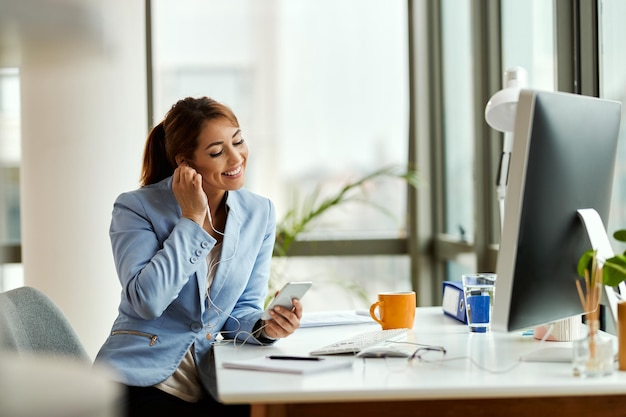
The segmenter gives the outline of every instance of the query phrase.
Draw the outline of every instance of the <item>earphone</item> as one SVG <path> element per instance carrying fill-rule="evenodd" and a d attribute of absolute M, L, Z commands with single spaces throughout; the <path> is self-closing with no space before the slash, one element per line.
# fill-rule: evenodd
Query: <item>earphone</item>
<path fill-rule="evenodd" d="M 219 264 L 231 260 L 237 255 L 238 241 L 236 238 L 232 238 L 234 242 L 235 247 L 232 255 L 225 259 L 221 259 L 221 253 L 220 258 L 217 262 L 208 261 L 208 268 L 207 277 L 211 276 L 214 272 Z M 239 323 L 238 319 L 222 310 L 214 303 L 210 296 L 210 291 L 211 285 L 207 285 L 206 295 L 209 302 L 209 308 L 214 307 L 218 313 L 223 313 L 227 315 L 235 320 Z M 226 239 L 231 237 L 220 231 L 215 228 L 213 224 L 212 218 L 210 212 L 210 207 L 207 201 L 207 214 L 209 221 L 211 227 L 214 232 L 221 235 Z M 212 329 L 214 326 L 209 323 L 204 327 L 207 328 Z"/>
<path fill-rule="evenodd" d="M 232 342 L 234 347 L 239 347 L 245 345 L 250 338 L 255 338 L 254 334 L 248 331 L 240 330 L 241 324 L 238 319 L 220 308 L 214 303 L 210 296 L 210 286 L 207 287 L 206 295 L 209 303 L 209 308 L 213 307 L 218 314 L 218 321 L 222 313 L 236 321 L 238 329 L 226 331 L 221 331 L 220 334 L 230 334 L 235 333 Z M 210 275 L 212 270 L 220 263 L 233 259 L 236 256 L 238 239 L 232 238 L 235 242 L 235 248 L 232 256 L 225 259 L 221 259 L 214 263 L 209 263 L 208 275 Z M 215 232 L 220 234 L 225 237 L 231 237 L 215 229 L 212 223 L 212 220 L 209 216 L 209 220 L 212 228 Z M 214 326 L 209 323 L 205 326 L 205 329 L 213 330 Z M 246 335 L 239 345 L 237 342 L 240 335 Z M 256 332 L 262 331 L 268 324 L 263 324 Z M 209 207 L 207 207 L 208 212 L 210 213 Z M 227 341 L 226 343 L 230 343 L 232 341 Z"/>
<path fill-rule="evenodd" d="M 253 333 L 246 331 L 240 330 L 241 324 L 239 320 L 235 317 L 218 307 L 216 303 L 213 302 L 210 295 L 210 286 L 208 286 L 206 293 L 207 299 L 209 303 L 209 308 L 213 307 L 218 314 L 218 321 L 222 313 L 236 321 L 238 329 L 226 331 L 221 331 L 222 334 L 229 334 L 234 333 L 234 336 L 232 340 L 233 345 L 236 347 L 245 345 L 251 337 L 255 337 Z M 237 252 L 238 242 L 236 238 L 233 238 L 221 232 L 214 227 L 210 213 L 210 208 L 207 203 L 207 212 L 210 225 L 213 231 L 227 238 L 232 238 L 235 243 L 235 248 L 233 254 L 228 258 L 219 260 L 213 263 L 209 263 L 208 270 L 208 275 L 210 276 L 212 272 L 220 263 L 228 261 L 234 258 Z M 237 341 L 240 335 L 245 334 L 246 336 L 242 342 L 238 346 Z M 215 326 L 209 323 L 205 327 L 205 329 L 212 330 Z M 268 325 L 264 324 L 261 328 L 260 328 L 255 331 L 260 331 Z"/>
<path fill-rule="evenodd" d="M 211 298 L 210 293 L 211 284 L 207 285 L 206 295 L 208 302 L 207 310 L 212 308 L 217 314 L 217 320 L 219 323 L 221 317 L 225 314 L 228 318 L 232 318 L 237 324 L 237 328 L 233 330 L 221 331 L 222 334 L 230 334 L 234 333 L 233 344 L 238 347 L 237 340 L 239 336 L 243 334 L 247 335 L 239 346 L 241 346 L 248 342 L 249 338 L 255 336 L 250 332 L 241 330 L 241 322 L 235 317 L 218 307 Z M 212 276 L 218 265 L 223 262 L 231 260 L 236 256 L 238 247 L 238 239 L 218 230 L 213 223 L 209 201 L 207 200 L 206 212 L 210 227 L 216 233 L 224 237 L 224 239 L 229 238 L 234 241 L 234 250 L 232 255 L 225 259 L 220 259 L 215 262 L 209 259 L 208 262 L 208 267 L 207 278 Z M 214 329 L 215 325 L 209 322 L 203 327 L 210 332 Z M 191 168 L 195 169 L 188 161 L 183 158 L 182 157 L 178 165 L 185 163 Z M 258 331 L 262 330 L 268 324 L 264 324 Z"/>

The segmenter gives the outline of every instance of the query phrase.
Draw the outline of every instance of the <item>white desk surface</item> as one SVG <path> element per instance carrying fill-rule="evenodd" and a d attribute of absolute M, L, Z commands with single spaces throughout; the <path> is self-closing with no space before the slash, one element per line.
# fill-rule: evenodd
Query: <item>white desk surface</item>
<path fill-rule="evenodd" d="M 538 349 L 540 344 L 530 336 L 524 336 L 520 333 L 502 333 L 470 334 L 465 325 L 444 315 L 440 307 L 422 307 L 417 309 L 414 328 L 407 334 L 407 341 L 443 346 L 447 350 L 446 361 L 406 366 L 406 359 L 359 359 L 351 357 L 330 358 L 326 360 L 352 360 L 354 367 L 301 376 L 268 372 L 224 369 L 221 365 L 222 361 L 259 357 L 271 354 L 307 355 L 311 350 L 358 333 L 380 329 L 376 323 L 298 329 L 294 334 L 268 347 L 221 345 L 215 348 L 219 397 L 224 403 L 278 403 L 386 400 L 508 398 L 596 395 L 626 395 L 626 372 L 615 371 L 612 375 L 595 378 L 582 378 L 573 376 L 571 362 L 556 363 L 520 362 L 519 357 Z M 562 342 L 544 342 L 545 346 L 570 345 Z"/>

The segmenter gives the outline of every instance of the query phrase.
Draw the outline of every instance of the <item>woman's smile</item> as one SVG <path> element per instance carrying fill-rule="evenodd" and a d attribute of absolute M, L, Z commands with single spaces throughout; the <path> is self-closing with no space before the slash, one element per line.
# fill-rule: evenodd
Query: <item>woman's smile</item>
<path fill-rule="evenodd" d="M 240 165 L 238 166 L 232 170 L 224 172 L 222 175 L 229 177 L 236 177 L 242 174 L 243 168 L 243 167 L 244 166 Z"/>

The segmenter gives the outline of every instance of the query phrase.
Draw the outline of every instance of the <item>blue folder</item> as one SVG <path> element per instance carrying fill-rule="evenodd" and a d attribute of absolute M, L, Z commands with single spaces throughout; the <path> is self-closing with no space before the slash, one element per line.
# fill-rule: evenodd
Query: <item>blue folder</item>
<path fill-rule="evenodd" d="M 462 281 L 444 281 L 443 284 L 442 307 L 444 314 L 449 316 L 464 323 L 467 323 L 465 304 L 462 285 Z"/>

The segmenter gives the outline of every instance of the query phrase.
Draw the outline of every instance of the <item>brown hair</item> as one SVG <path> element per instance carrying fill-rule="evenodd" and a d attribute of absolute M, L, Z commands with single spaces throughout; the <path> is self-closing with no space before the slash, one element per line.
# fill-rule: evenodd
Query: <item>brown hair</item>
<path fill-rule="evenodd" d="M 188 97 L 177 102 L 167 113 L 163 121 L 154 127 L 149 134 L 145 145 L 141 181 L 141 187 L 158 182 L 172 175 L 177 165 L 175 159 L 178 154 L 190 160 L 198 145 L 198 138 L 206 121 L 218 119 L 226 119 L 236 127 L 239 127 L 239 122 L 230 108 L 208 97 L 194 98 Z"/>

